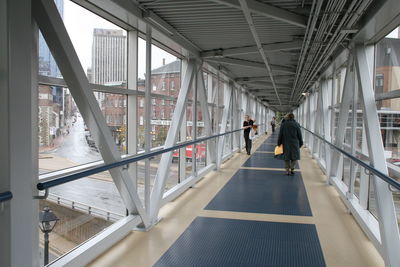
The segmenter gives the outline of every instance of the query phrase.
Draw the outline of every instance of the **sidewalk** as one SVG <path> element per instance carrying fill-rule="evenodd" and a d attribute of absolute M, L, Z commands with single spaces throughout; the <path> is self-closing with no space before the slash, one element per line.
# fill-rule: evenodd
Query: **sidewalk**
<path fill-rule="evenodd" d="M 61 133 L 61 135 L 57 137 L 53 140 L 53 145 L 47 146 L 39 146 L 39 153 L 45 153 L 50 152 L 55 149 L 56 149 L 62 145 L 64 141 L 64 137 Z M 40 159 L 40 154 L 39 157 Z"/>

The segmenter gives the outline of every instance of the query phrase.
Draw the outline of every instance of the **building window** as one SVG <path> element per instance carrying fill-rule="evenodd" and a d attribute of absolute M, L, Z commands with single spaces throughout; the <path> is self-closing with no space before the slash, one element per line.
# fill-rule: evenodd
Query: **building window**
<path fill-rule="evenodd" d="M 377 74 L 376 77 L 376 87 L 383 87 L 384 77 L 384 75 L 382 74 Z"/>
<path fill-rule="evenodd" d="M 156 91 L 157 87 L 156 89 L 156 85 L 153 85 L 152 87 L 153 91 Z"/>
<path fill-rule="evenodd" d="M 171 82 L 171 90 L 175 90 L 175 84 L 173 79 Z"/>
<path fill-rule="evenodd" d="M 143 108 L 144 106 L 144 100 L 142 97 L 139 102 L 139 107 Z"/>
<path fill-rule="evenodd" d="M 165 105 L 165 100 L 163 98 L 161 101 L 162 106 L 163 105 Z"/>
<path fill-rule="evenodd" d="M 143 125 L 144 123 L 143 116 L 140 116 L 139 121 L 139 125 Z"/>
<path fill-rule="evenodd" d="M 167 89 L 165 87 L 166 84 L 164 80 L 162 83 L 162 90 L 163 90 Z"/>
<path fill-rule="evenodd" d="M 154 109 L 152 113 L 154 114 L 152 114 L 153 116 L 152 115 L 153 119 L 156 119 L 156 111 Z"/>
<path fill-rule="evenodd" d="M 156 105 L 156 99 L 154 98 L 152 98 L 152 104 L 155 105 Z"/>
<path fill-rule="evenodd" d="M 161 115 L 161 119 L 165 119 L 165 115 L 164 110 L 162 110 L 160 111 Z"/>

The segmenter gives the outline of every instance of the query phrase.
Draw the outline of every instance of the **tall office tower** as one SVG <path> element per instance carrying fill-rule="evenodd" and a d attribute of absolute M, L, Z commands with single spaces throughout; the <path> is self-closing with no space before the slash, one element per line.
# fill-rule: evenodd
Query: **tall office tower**
<path fill-rule="evenodd" d="M 92 57 L 92 64 L 90 76 L 93 83 L 114 86 L 126 86 L 127 74 L 127 62 L 126 39 L 123 30 L 109 29 L 94 29 L 93 34 Z M 125 145 L 124 140 L 124 125 L 126 125 L 126 99 L 124 95 L 117 95 L 95 92 L 95 96 L 104 115 L 108 125 L 116 142 L 122 150 Z"/>
<path fill-rule="evenodd" d="M 126 71 L 127 67 L 126 56 L 126 36 L 124 36 L 122 30 L 106 29 L 94 29 L 93 35 L 92 56 L 92 70 L 93 82 L 97 84 L 114 85 L 120 85 L 126 82 Z"/>
<path fill-rule="evenodd" d="M 61 74 L 53 57 L 44 39 L 43 35 L 39 31 L 39 74 L 41 75 L 55 77 L 61 77 Z M 60 14 L 63 19 L 64 17 L 64 0 L 55 0 L 55 3 Z"/>

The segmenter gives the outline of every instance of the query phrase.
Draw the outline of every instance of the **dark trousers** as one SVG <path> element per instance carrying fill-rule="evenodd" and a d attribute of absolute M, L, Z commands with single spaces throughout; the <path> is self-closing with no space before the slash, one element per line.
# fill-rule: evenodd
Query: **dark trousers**
<path fill-rule="evenodd" d="M 270 126 L 272 126 L 272 132 L 275 132 L 275 124 Z"/>
<path fill-rule="evenodd" d="M 246 150 L 247 154 L 250 154 L 251 152 L 252 145 L 252 141 L 249 137 L 249 134 L 245 134 L 244 136 L 245 140 Z"/>
<path fill-rule="evenodd" d="M 287 171 L 291 170 L 293 171 L 295 167 L 296 163 L 296 160 L 285 160 L 285 168 Z"/>

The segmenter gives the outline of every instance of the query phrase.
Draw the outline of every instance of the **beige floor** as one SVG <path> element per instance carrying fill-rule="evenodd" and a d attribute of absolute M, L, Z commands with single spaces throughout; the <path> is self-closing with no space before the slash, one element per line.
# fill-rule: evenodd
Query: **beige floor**
<path fill-rule="evenodd" d="M 248 157 L 245 153 L 236 154 L 233 158 L 223 165 L 220 171 L 211 173 L 177 199 L 164 207 L 161 211 L 162 221 L 149 232 L 133 232 L 93 262 L 90 266 L 110 266 L 114 267 L 139 266 L 152 266 L 174 242 L 197 216 L 267 221 L 302 223 L 316 224 L 319 237 L 327 266 L 385 266 L 382 259 L 372 244 L 364 234 L 351 215 L 347 213 L 345 208 L 334 188 L 326 185 L 325 178 L 316 163 L 312 160 L 307 152 L 303 149 L 300 167 L 313 214 L 313 217 L 277 215 L 219 211 L 209 211 L 203 209 L 232 176 Z M 260 138 L 254 147 L 256 148 L 264 139 Z"/>

